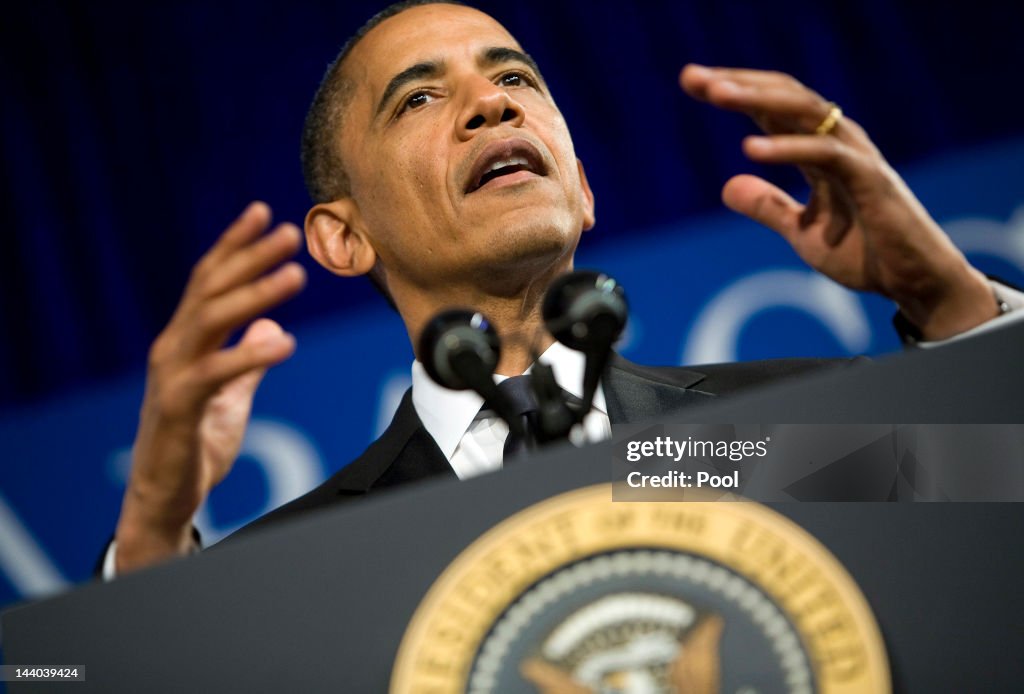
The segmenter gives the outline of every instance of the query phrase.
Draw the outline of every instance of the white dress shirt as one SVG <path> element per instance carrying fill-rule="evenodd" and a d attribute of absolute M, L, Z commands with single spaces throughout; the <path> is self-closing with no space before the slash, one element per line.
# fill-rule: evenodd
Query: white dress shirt
<path fill-rule="evenodd" d="M 432 436 L 459 478 L 463 479 L 501 468 L 503 446 L 508 434 L 508 425 L 491 410 L 481 412 L 484 402 L 482 397 L 471 391 L 454 391 L 436 384 L 427 374 L 422 364 L 417 360 L 412 367 L 412 399 L 414 407 L 428 433 Z M 551 366 L 556 380 L 562 388 L 578 398 L 582 398 L 585 358 L 583 354 L 556 342 L 540 356 L 540 361 Z M 603 390 L 598 386 L 591 412 L 585 418 L 583 424 L 571 433 L 570 438 L 576 445 L 603 440 L 609 437 L 611 432 Z M 495 382 L 499 383 L 509 377 L 494 375 Z"/>

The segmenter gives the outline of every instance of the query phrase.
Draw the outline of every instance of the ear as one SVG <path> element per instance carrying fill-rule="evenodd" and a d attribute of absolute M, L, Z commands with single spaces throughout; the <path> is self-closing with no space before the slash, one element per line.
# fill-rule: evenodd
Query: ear
<path fill-rule="evenodd" d="M 581 188 L 584 198 L 584 216 L 583 231 L 587 231 L 593 228 L 596 224 L 595 205 L 594 195 L 589 185 L 582 161 L 577 157 L 577 165 Z"/>
<path fill-rule="evenodd" d="M 376 252 L 362 226 L 358 208 L 352 198 L 343 198 L 332 202 L 318 204 L 309 210 L 305 219 L 305 235 L 310 254 L 325 268 L 335 274 L 348 277 L 366 274 L 373 268 L 377 260 Z"/>

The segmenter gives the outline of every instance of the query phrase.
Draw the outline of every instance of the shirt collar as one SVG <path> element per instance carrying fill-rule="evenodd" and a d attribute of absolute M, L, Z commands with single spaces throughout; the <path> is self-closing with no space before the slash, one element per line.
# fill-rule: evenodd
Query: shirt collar
<path fill-rule="evenodd" d="M 458 445 L 483 405 L 483 399 L 473 391 L 455 391 L 436 384 L 427 374 L 421 362 L 415 360 L 412 366 L 412 398 L 414 407 L 428 433 L 433 437 L 446 458 L 450 460 Z M 582 385 L 586 359 L 584 355 L 555 341 L 539 358 L 551 366 L 556 380 L 562 388 L 578 398 L 582 397 Z M 598 387 L 594 400 L 594 409 L 606 415 L 606 405 L 602 387 Z M 507 376 L 494 375 L 495 382 L 502 382 Z"/>

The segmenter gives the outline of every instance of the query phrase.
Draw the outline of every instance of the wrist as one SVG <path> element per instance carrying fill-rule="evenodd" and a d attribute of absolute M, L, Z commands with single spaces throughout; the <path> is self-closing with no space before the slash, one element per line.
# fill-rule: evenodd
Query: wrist
<path fill-rule="evenodd" d="M 188 555 L 193 548 L 192 518 L 195 509 L 185 505 L 158 503 L 140 492 L 134 484 L 128 483 L 119 519 L 115 532 L 117 547 L 116 561 L 118 574 L 152 565 L 175 557 Z"/>
<path fill-rule="evenodd" d="M 126 518 L 118 523 L 115 533 L 116 550 L 115 563 L 115 575 L 120 575 L 190 554 L 194 546 L 193 532 L 190 524 L 173 531 L 164 528 L 156 529 L 134 523 Z"/>
<path fill-rule="evenodd" d="M 964 261 L 963 267 L 946 276 L 954 278 L 933 292 L 913 294 L 901 299 L 894 296 L 903 316 L 915 330 L 914 338 L 920 341 L 937 341 L 950 338 L 976 327 L 998 316 L 1001 312 L 999 299 L 995 295 L 991 284 L 984 275 Z"/>

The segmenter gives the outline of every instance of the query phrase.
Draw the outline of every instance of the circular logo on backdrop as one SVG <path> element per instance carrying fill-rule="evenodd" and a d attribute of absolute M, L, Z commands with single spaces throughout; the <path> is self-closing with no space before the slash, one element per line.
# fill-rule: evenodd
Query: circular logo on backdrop
<path fill-rule="evenodd" d="M 505 520 L 466 549 L 436 581 L 416 612 L 399 649 L 391 684 L 392 692 L 479 692 L 563 694 L 728 693 L 732 694 L 889 692 L 890 676 L 880 632 L 861 593 L 837 560 L 803 529 L 773 511 L 752 502 L 612 503 L 610 485 L 601 485 L 550 498 Z"/>

